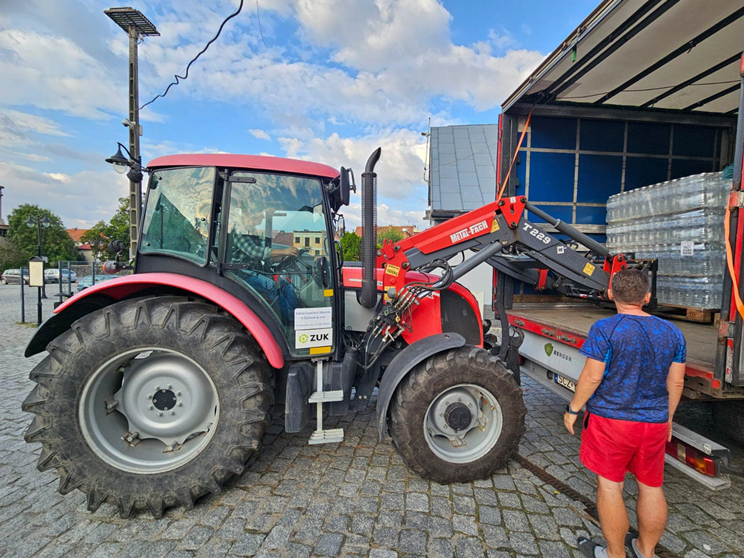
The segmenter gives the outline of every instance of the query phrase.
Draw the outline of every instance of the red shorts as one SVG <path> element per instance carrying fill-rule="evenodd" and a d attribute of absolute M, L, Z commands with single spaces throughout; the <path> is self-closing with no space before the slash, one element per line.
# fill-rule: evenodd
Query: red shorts
<path fill-rule="evenodd" d="M 653 487 L 659 487 L 663 484 L 665 451 L 665 446 L 668 434 L 668 423 L 648 423 L 610 419 L 585 412 L 580 452 L 580 460 L 590 470 L 598 475 L 615 482 L 623 482 L 626 472 L 631 472 L 642 484 Z"/>

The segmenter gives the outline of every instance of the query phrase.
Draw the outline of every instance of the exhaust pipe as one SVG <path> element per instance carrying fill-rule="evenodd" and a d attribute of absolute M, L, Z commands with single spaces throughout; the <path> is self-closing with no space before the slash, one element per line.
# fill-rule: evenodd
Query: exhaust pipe
<path fill-rule="evenodd" d="M 376 190 L 376 174 L 373 170 L 381 155 L 381 148 L 378 147 L 370 156 L 366 164 L 365 171 L 362 175 L 362 222 L 363 228 L 362 249 L 363 280 L 361 293 L 358 298 L 361 305 L 366 308 L 372 308 L 376 305 L 378 300 L 376 274 L 377 245 L 376 238 L 376 207 L 377 203 Z"/>

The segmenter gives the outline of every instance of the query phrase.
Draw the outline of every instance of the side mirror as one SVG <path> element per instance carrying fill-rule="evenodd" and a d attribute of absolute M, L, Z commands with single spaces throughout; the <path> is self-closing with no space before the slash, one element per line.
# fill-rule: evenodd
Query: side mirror
<path fill-rule="evenodd" d="M 114 240 L 109 243 L 108 247 L 108 251 L 112 253 L 117 253 L 122 251 L 125 249 L 125 245 L 122 241 L 118 240 Z"/>
<path fill-rule="evenodd" d="M 346 167 L 341 167 L 339 176 L 340 180 L 339 189 L 340 205 L 349 205 L 350 201 L 351 182 L 349 174 L 350 170 L 345 168 Z"/>

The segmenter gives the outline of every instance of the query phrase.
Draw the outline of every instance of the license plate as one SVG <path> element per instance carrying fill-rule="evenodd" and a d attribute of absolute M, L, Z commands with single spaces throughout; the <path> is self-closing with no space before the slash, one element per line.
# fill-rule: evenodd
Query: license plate
<path fill-rule="evenodd" d="M 554 379 L 556 383 L 573 392 L 575 392 L 576 388 L 575 382 L 562 376 L 555 374 Z"/>

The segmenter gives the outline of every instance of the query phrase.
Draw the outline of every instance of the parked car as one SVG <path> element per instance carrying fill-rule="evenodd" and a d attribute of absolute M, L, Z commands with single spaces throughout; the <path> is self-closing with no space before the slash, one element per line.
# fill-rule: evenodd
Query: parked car
<path fill-rule="evenodd" d="M 77 292 L 81 291 L 96 284 L 120 277 L 122 275 L 98 275 L 98 273 L 95 277 L 95 284 L 92 275 L 86 276 L 82 278 L 79 282 L 77 286 Z"/>
<path fill-rule="evenodd" d="M 21 274 L 21 269 L 9 269 L 4 271 L 0 277 L 0 283 L 5 285 L 10 284 L 20 284 Z M 28 270 L 24 268 L 23 272 L 23 276 L 24 284 L 28 285 L 29 281 L 28 274 Z"/>
<path fill-rule="evenodd" d="M 60 269 L 47 269 L 45 272 L 45 283 L 59 283 L 60 279 Z M 75 272 L 71 270 L 63 269 L 61 271 L 62 282 L 68 283 L 68 274 L 71 282 L 77 282 L 77 277 Z"/>

